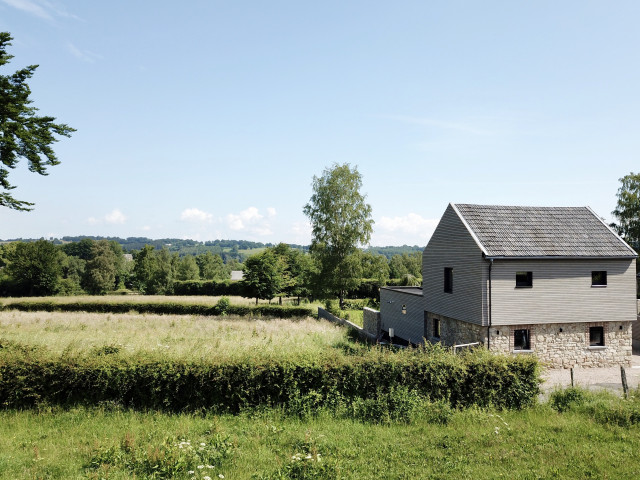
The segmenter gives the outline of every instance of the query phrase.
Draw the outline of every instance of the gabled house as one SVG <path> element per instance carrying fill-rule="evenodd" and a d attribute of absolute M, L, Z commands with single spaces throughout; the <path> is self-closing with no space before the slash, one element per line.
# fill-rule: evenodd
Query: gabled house
<path fill-rule="evenodd" d="M 479 343 L 492 350 L 514 354 L 531 353 L 555 367 L 588 366 L 606 366 L 630 363 L 632 351 L 632 322 L 636 320 L 636 253 L 588 207 L 528 207 L 449 204 L 423 254 L 423 286 L 421 290 L 395 287 L 381 288 L 381 323 L 383 329 L 393 328 L 395 335 L 415 343 L 425 340 L 452 345 Z"/>

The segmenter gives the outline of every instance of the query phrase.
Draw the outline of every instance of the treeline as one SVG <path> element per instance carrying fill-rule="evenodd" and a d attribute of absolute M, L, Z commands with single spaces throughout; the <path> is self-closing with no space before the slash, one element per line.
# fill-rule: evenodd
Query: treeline
<path fill-rule="evenodd" d="M 229 281 L 231 270 L 243 268 L 239 262 L 232 259 L 225 263 L 221 257 L 210 252 L 181 257 L 165 248 L 158 249 L 148 244 L 130 257 L 125 255 L 120 244 L 113 240 L 94 240 L 86 238 L 78 242 L 55 245 L 51 241 L 41 240 L 30 242 L 13 242 L 0 245 L 0 296 L 36 296 L 88 294 L 103 294 L 120 289 L 130 289 L 146 294 L 172 294 L 175 281 L 209 280 L 214 281 Z"/>
<path fill-rule="evenodd" d="M 48 240 L 57 245 L 62 245 L 70 243 L 76 243 L 86 240 L 98 241 L 103 240 L 112 241 L 119 244 L 125 253 L 131 253 L 141 250 L 148 245 L 158 250 L 165 248 L 172 253 L 177 253 L 181 256 L 198 255 L 208 252 L 221 257 L 225 263 L 230 260 L 234 259 L 241 262 L 255 251 L 274 246 L 273 244 L 243 240 L 216 240 L 203 242 L 194 240 L 173 238 L 153 239 L 145 237 L 126 237 L 128 238 L 93 236 L 65 236 L 60 239 L 55 237 Z M 34 242 L 38 239 L 21 239 L 0 240 L 0 242 L 10 243 L 18 241 L 27 242 Z M 290 244 L 291 247 L 304 251 L 308 251 L 308 246 Z"/>
<path fill-rule="evenodd" d="M 285 244 L 264 247 L 260 252 L 248 257 L 244 263 L 208 251 L 195 255 L 181 255 L 164 245 L 159 248 L 148 244 L 128 255 L 117 240 L 83 238 L 79 241 L 59 244 L 44 240 L 0 244 L 0 296 L 38 296 L 92 294 L 98 295 L 124 289 L 151 295 L 240 295 L 251 298 L 270 300 L 279 297 L 303 297 L 325 298 L 326 294 L 316 261 L 311 255 L 301 249 Z M 388 260 L 384 255 L 359 250 L 351 260 L 352 275 L 358 280 L 354 282 L 348 296 L 352 298 L 377 297 L 379 287 L 386 285 L 421 285 L 421 252 L 395 254 Z M 231 270 L 244 270 L 244 279 L 240 282 L 230 282 Z"/>

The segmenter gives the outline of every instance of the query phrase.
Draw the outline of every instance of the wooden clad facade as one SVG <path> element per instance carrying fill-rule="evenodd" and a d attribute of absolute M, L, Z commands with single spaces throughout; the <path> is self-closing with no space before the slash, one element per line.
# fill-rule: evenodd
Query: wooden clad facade
<path fill-rule="evenodd" d="M 452 205 L 449 205 L 423 253 L 423 263 L 422 267 L 424 296 L 426 301 L 425 310 L 441 315 L 472 323 L 478 323 L 482 322 L 484 301 L 483 282 L 483 269 L 487 269 L 487 263 L 483 258 L 482 251 Z M 452 288 L 450 293 L 444 291 L 444 274 L 445 268 L 452 268 Z"/>
<path fill-rule="evenodd" d="M 492 272 L 492 302 L 491 317 L 492 325 L 504 325 L 623 321 L 636 321 L 636 308 L 635 259 L 541 259 L 539 260 L 506 260 L 494 261 Z M 516 272 L 532 272 L 532 287 L 516 287 Z M 606 271 L 607 286 L 592 286 L 592 275 L 593 271 Z"/>
<path fill-rule="evenodd" d="M 388 332 L 389 328 L 393 328 L 396 336 L 415 344 L 422 343 L 424 336 L 424 297 L 421 287 L 383 287 L 380 291 L 380 299 L 381 329 Z M 403 306 L 406 313 L 403 313 Z"/>

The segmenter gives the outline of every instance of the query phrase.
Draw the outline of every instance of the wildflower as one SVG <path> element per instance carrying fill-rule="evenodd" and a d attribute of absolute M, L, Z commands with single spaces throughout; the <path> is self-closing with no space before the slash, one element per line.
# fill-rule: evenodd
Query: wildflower
<path fill-rule="evenodd" d="M 204 467 L 204 465 L 198 465 L 197 468 L 199 469 L 203 469 Z"/>
<path fill-rule="evenodd" d="M 494 433 L 497 434 L 499 434 L 499 427 L 495 427 Z"/>
<path fill-rule="evenodd" d="M 205 476 L 204 475 L 203 480 L 212 480 L 211 477 L 207 476 Z"/>
<path fill-rule="evenodd" d="M 200 446 L 204 447 L 206 444 L 204 443 L 200 443 Z"/>
<path fill-rule="evenodd" d="M 224 479 L 225 478 L 223 474 L 219 474 L 218 476 L 220 479 Z"/>
<path fill-rule="evenodd" d="M 214 469 L 214 466 L 212 465 L 207 465 L 207 468 L 210 469 Z"/>
<path fill-rule="evenodd" d="M 189 471 L 188 472 L 189 475 L 194 475 L 195 473 L 195 471 L 191 470 Z"/>

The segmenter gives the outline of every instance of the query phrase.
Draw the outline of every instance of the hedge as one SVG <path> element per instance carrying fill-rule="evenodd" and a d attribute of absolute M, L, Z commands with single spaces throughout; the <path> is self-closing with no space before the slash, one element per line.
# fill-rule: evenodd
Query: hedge
<path fill-rule="evenodd" d="M 242 283 L 236 281 L 232 282 L 228 280 L 223 281 L 205 280 L 194 280 L 190 281 L 176 281 L 173 285 L 173 295 L 186 296 L 200 296 L 204 295 L 215 296 L 243 296 L 244 292 Z"/>
<path fill-rule="evenodd" d="M 111 301 L 103 303 L 87 302 L 80 301 L 67 303 L 52 301 L 33 301 L 25 300 L 11 303 L 0 308 L 4 310 L 63 312 L 116 313 L 125 313 L 132 312 L 154 314 L 194 315 L 212 316 L 225 315 L 274 317 L 279 318 L 296 318 L 313 316 L 317 314 L 310 307 L 272 305 L 268 304 L 250 305 L 234 305 L 219 301 L 216 305 L 185 304 L 169 302 L 136 303 Z"/>
<path fill-rule="evenodd" d="M 157 409 L 174 412 L 210 410 L 218 412 L 238 412 L 247 407 L 286 405 L 311 394 L 327 405 L 339 399 L 342 403 L 375 397 L 402 387 L 417 392 L 431 401 L 446 401 L 456 408 L 473 405 L 517 409 L 535 404 L 539 390 L 538 364 L 531 356 L 510 357 L 484 353 L 478 353 L 456 356 L 447 352 L 381 352 L 373 350 L 362 356 L 337 359 L 331 362 L 278 360 L 259 362 L 249 359 L 226 363 L 169 360 L 107 352 L 70 358 L 53 356 L 47 352 L 0 341 L 0 404 L 5 408 L 32 408 L 43 404 L 69 406 L 81 404 L 92 405 L 107 402 L 138 409 Z"/>

